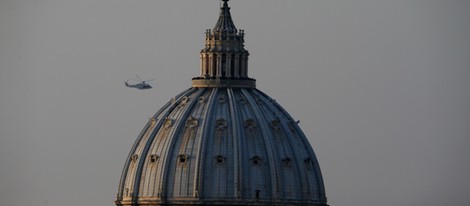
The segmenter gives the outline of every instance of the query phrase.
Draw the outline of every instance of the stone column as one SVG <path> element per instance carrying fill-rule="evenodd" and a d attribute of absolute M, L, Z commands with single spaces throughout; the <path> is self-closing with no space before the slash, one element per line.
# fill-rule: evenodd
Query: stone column
<path fill-rule="evenodd" d="M 204 74 L 202 75 L 207 76 L 209 75 L 208 60 L 208 56 L 205 52 L 203 55 L 203 70 Z"/>
<path fill-rule="evenodd" d="M 245 68 L 246 70 L 245 66 L 245 62 L 246 60 L 245 55 L 241 55 L 240 62 L 240 76 L 242 77 L 246 77 L 245 72 Z"/>
<path fill-rule="evenodd" d="M 216 54 L 217 58 L 216 67 L 217 68 L 216 73 L 216 77 L 220 78 L 221 76 L 222 78 L 222 54 L 218 53 Z"/>
<path fill-rule="evenodd" d="M 204 59 L 204 54 L 201 53 L 200 56 L 200 77 L 203 77 L 205 72 L 204 62 L 205 58 Z"/>
<path fill-rule="evenodd" d="M 226 54 L 226 77 L 231 78 L 232 68 L 231 69 L 232 54 Z"/>
<path fill-rule="evenodd" d="M 244 73 L 244 77 L 248 77 L 248 55 L 245 55 L 244 58 L 244 71 L 243 69 Z"/>
<path fill-rule="evenodd" d="M 235 78 L 239 78 L 240 76 L 239 77 L 240 71 L 240 56 L 239 54 L 235 54 L 234 69 L 234 76 Z"/>
<path fill-rule="evenodd" d="M 214 60 L 214 54 L 209 54 L 209 73 L 210 77 L 211 77 L 215 76 L 215 72 L 214 63 L 213 64 Z"/>

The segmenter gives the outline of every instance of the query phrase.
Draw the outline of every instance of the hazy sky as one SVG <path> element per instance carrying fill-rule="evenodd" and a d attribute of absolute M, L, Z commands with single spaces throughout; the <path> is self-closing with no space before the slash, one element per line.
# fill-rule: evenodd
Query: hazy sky
<path fill-rule="evenodd" d="M 398 205 L 427 206 L 470 206 L 470 39 L 470 0 L 231 0 L 230 4 L 236 27 L 246 30 L 246 47 L 251 53 L 249 70 L 250 76 L 257 79 L 258 88 L 277 100 L 300 124 L 315 149 L 324 176 L 329 204 L 333 206 L 394 206 Z M 0 205 L 17 206 L 33 205 L 44 206 L 113 205 L 122 167 L 133 142 L 150 117 L 176 94 L 191 86 L 191 78 L 199 74 L 199 52 L 203 47 L 204 31 L 215 26 L 219 10 L 218 0 L 0 0 Z M 154 89 L 145 91 L 126 88 L 123 83 L 137 74 L 148 79 L 155 78 Z"/>

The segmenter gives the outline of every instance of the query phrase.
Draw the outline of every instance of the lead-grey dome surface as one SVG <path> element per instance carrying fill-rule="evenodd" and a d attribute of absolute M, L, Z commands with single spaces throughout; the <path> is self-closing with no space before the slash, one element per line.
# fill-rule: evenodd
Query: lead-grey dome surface
<path fill-rule="evenodd" d="M 118 200 L 121 205 L 130 205 L 134 202 L 144 205 L 172 204 L 191 205 L 223 204 L 236 205 L 326 205 L 326 201 L 321 173 L 316 157 L 306 138 L 297 124 L 281 106 L 265 94 L 254 88 L 191 88 L 178 95 L 155 114 L 145 127 L 132 148 L 125 165 L 119 189 Z"/>

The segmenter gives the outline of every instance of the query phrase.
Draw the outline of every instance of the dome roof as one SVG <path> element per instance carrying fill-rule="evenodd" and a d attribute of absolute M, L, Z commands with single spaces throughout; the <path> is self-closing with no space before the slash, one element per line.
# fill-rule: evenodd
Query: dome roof
<path fill-rule="evenodd" d="M 119 206 L 192 205 L 300 205 L 327 206 L 321 172 L 313 150 L 298 125 L 283 108 L 271 98 L 256 88 L 256 80 L 248 77 L 248 51 L 244 49 L 244 30 L 236 31 L 229 10 L 227 0 L 224 1 L 216 28 L 206 31 L 205 49 L 201 50 L 200 76 L 193 78 L 191 88 L 181 93 L 163 107 L 152 117 L 138 137 L 127 158 L 120 181 L 118 195 L 115 203 Z"/>
<path fill-rule="evenodd" d="M 125 164 L 118 195 L 119 204 L 129 205 L 136 200 L 140 205 L 177 204 L 254 205 L 272 205 L 276 203 L 284 205 L 326 205 L 326 201 L 321 172 L 313 150 L 298 125 L 281 106 L 268 96 L 255 88 L 191 88 L 178 95 L 155 114 L 145 127 L 132 148 Z"/>

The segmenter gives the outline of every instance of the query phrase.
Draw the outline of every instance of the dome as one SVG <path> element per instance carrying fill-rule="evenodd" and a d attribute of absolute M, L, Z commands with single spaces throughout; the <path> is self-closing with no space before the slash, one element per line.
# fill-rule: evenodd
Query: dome
<path fill-rule="evenodd" d="M 132 147 L 124 166 L 115 203 L 119 206 L 142 205 L 148 206 L 161 205 L 300 205 L 327 206 L 321 171 L 313 150 L 297 122 L 273 99 L 256 88 L 254 79 L 247 77 L 247 59 L 248 53 L 243 47 L 243 31 L 235 32 L 231 29 L 206 31 L 206 48 L 201 51 L 201 75 L 193 79 L 193 86 L 177 95 L 157 112 L 148 122 Z M 225 0 L 218 22 L 232 22 L 223 19 L 229 15 L 227 1 Z M 222 25 L 234 25 L 230 23 Z"/>
<path fill-rule="evenodd" d="M 254 205 L 280 203 L 286 203 L 302 205 L 322 205 L 325 201 L 322 178 L 314 152 L 297 124 L 282 107 L 271 98 L 255 88 L 191 88 L 178 95 L 155 114 L 145 127 L 132 148 L 125 166 L 119 195 L 122 205 L 129 205 L 135 199 L 142 205 L 155 205 L 155 203 L 188 204 L 215 204 Z"/>

